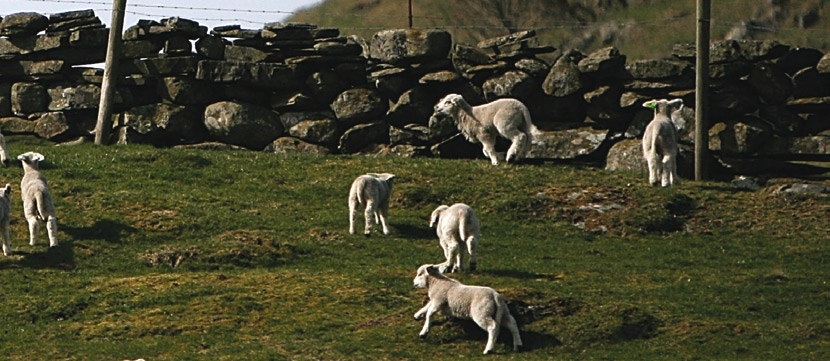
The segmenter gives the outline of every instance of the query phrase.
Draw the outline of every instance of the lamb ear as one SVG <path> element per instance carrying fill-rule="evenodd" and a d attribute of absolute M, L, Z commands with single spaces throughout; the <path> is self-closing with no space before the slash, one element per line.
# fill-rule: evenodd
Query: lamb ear
<path fill-rule="evenodd" d="M 441 275 L 441 273 L 439 269 L 434 265 L 428 265 L 426 269 L 428 274 L 435 276 L 437 275 Z"/>
<path fill-rule="evenodd" d="M 682 99 L 678 98 L 677 98 L 668 103 L 672 106 L 678 111 L 684 108 L 684 103 Z"/>

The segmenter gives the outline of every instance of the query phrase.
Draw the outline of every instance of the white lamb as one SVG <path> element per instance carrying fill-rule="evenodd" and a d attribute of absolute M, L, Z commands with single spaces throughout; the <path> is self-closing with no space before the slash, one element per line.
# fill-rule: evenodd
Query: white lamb
<path fill-rule="evenodd" d="M 28 152 L 18 156 L 18 160 L 20 160 L 24 169 L 24 175 L 21 182 L 21 194 L 23 202 L 24 214 L 29 226 L 30 238 L 30 245 L 35 245 L 38 237 L 39 227 L 39 220 L 45 220 L 47 224 L 47 229 L 50 242 L 50 247 L 54 247 L 58 245 L 57 233 L 58 233 L 58 226 L 56 212 L 46 179 L 39 171 L 39 164 L 45 157 L 41 154 L 33 152 Z"/>
<path fill-rule="evenodd" d="M 2 236 L 2 244 L 3 254 L 6 256 L 12 255 L 13 251 L 10 245 L 10 219 L 11 193 L 12 189 L 10 184 L 6 184 L 0 197 L 0 236 Z"/>
<path fill-rule="evenodd" d="M 355 223 L 359 207 L 365 209 L 365 227 L 364 234 L 370 237 L 373 227 L 372 219 L 374 218 L 375 223 L 381 223 L 384 234 L 389 234 L 388 223 L 388 213 L 390 196 L 395 174 L 385 173 L 377 174 L 373 173 L 369 173 L 358 177 L 352 183 L 348 199 L 349 208 L 350 234 L 355 234 Z"/>
<path fill-rule="evenodd" d="M 499 99 L 489 103 L 472 107 L 460 94 L 448 94 L 437 103 L 430 121 L 431 129 L 433 124 L 447 117 L 452 118 L 458 128 L 468 141 L 475 143 L 482 142 L 484 155 L 490 159 L 493 165 L 498 165 L 500 156 L 495 149 L 496 137 L 500 135 L 512 142 L 506 157 L 506 162 L 515 162 L 526 156 L 532 142 L 536 140 L 541 134 L 532 122 L 529 110 L 521 101 L 509 98 Z"/>
<path fill-rule="evenodd" d="M 448 271 L 452 272 L 461 271 L 464 253 L 460 246 L 465 243 L 470 257 L 469 264 L 470 270 L 475 271 L 477 264 L 476 250 L 480 236 L 480 223 L 471 207 L 462 203 L 456 203 L 451 206 L 441 205 L 432 212 L 430 219 L 430 227 L 435 226 L 438 237 L 447 261 L 439 267 L 442 274 Z"/>
<path fill-rule="evenodd" d="M 413 315 L 416 320 L 425 315 L 425 323 L 419 335 L 423 338 L 429 331 L 431 317 L 435 312 L 440 311 L 449 316 L 473 320 L 478 326 L 488 332 L 488 341 L 484 350 L 484 355 L 492 352 L 501 327 L 506 326 L 513 335 L 513 350 L 517 351 L 522 344 L 517 323 L 510 313 L 505 301 L 493 288 L 477 286 L 468 286 L 442 275 L 434 265 L 422 265 L 418 269 L 413 281 L 415 288 L 428 288 L 429 302 Z"/>
<path fill-rule="evenodd" d="M 656 186 L 659 182 L 664 188 L 670 186 L 678 181 L 677 172 L 678 137 L 676 128 L 671 118 L 671 113 L 682 109 L 683 103 L 682 99 L 676 99 L 670 100 L 660 99 L 645 102 L 643 106 L 654 110 L 654 117 L 647 126 L 643 138 L 643 153 L 648 166 L 649 174 L 649 183 Z"/>
<path fill-rule="evenodd" d="M 10 158 L 7 145 L 6 146 L 6 141 L 4 136 L 0 133 L 0 164 L 1 162 L 5 168 L 9 165 L 9 160 Z"/>

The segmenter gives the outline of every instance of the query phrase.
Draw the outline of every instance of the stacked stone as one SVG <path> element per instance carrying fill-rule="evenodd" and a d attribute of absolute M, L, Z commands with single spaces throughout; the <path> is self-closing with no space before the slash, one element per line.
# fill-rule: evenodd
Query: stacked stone
<path fill-rule="evenodd" d="M 546 132 L 542 144 L 533 145 L 530 158 L 605 160 L 608 169 L 643 169 L 639 138 L 652 113 L 641 104 L 653 98 L 683 98 L 687 107 L 675 120 L 682 133 L 681 173 L 689 173 L 694 128 L 694 48 L 690 45 L 677 45 L 671 58 L 651 60 L 629 60 L 612 46 L 587 54 L 534 45 L 536 32 L 529 30 L 483 41 L 473 46 L 453 43 L 449 32 L 437 30 L 384 30 L 367 40 L 341 36 L 339 30 L 307 24 L 267 24 L 256 31 L 231 24 L 210 30 L 194 21 L 173 17 L 158 21 L 142 20 L 124 32 L 115 108 L 117 142 L 171 145 L 217 142 L 247 149 L 286 152 L 393 154 L 404 156 L 481 157 L 480 147 L 463 139 L 452 124 L 428 123 L 434 104 L 447 93 L 460 93 L 473 105 L 506 97 L 518 98 L 529 106 L 535 124 Z M 718 41 L 711 46 L 710 150 L 723 163 L 741 163 L 733 160 L 829 155 L 830 113 L 830 57 L 815 49 L 794 48 L 771 41 Z M 0 125 L 5 133 L 31 133 L 56 141 L 90 135 L 97 117 L 102 69 L 85 65 L 104 62 L 108 32 L 90 9 L 44 16 L 36 13 L 11 14 L 0 21 Z"/>
<path fill-rule="evenodd" d="M 790 163 L 773 161 L 786 158 L 794 160 L 806 157 L 830 155 L 830 88 L 825 85 L 830 79 L 830 57 L 815 49 L 794 48 L 772 41 L 747 41 L 727 40 L 713 43 L 710 49 L 710 73 L 709 148 L 713 156 L 731 172 L 744 173 L 788 172 L 794 169 Z M 606 167 L 611 170 L 622 169 L 645 170 L 643 161 L 632 156 L 638 154 L 640 145 L 637 139 L 652 116 L 651 111 L 639 107 L 646 98 L 683 98 L 687 107 L 675 120 L 680 127 L 681 151 L 681 175 L 692 176 L 694 125 L 694 81 L 692 72 L 695 55 L 693 44 L 675 46 L 673 59 L 629 62 L 626 68 L 628 79 L 625 83 L 621 106 L 631 108 L 627 117 L 631 120 L 623 141 L 616 142 L 609 152 Z"/>
<path fill-rule="evenodd" d="M 11 14 L 0 20 L 0 126 L 8 133 L 33 133 L 46 139 L 61 140 L 73 135 L 87 133 L 90 126 L 94 129 L 94 120 L 89 123 L 90 113 L 97 109 L 100 96 L 100 85 L 96 84 L 88 69 L 74 66 L 104 61 L 108 32 L 91 9 L 54 14 L 48 17 L 32 12 Z"/>
<path fill-rule="evenodd" d="M 125 31 L 125 55 L 136 58 L 132 63 L 137 77 L 144 77 L 155 83 L 161 97 L 156 102 L 135 107 L 124 112 L 119 133 L 119 143 L 146 142 L 167 144 L 194 143 L 210 140 L 261 151 L 267 147 L 283 149 L 289 145 L 298 150 L 326 153 L 334 149 L 344 127 L 331 110 L 332 104 L 344 90 L 366 85 L 366 59 L 362 57 L 363 47 L 355 42 L 340 35 L 337 29 L 321 28 L 308 24 L 267 24 L 261 29 L 244 29 L 237 25 L 221 26 L 209 31 L 194 21 L 172 17 L 159 22 L 143 21 Z M 286 135 L 293 137 L 273 144 L 274 140 Z"/>

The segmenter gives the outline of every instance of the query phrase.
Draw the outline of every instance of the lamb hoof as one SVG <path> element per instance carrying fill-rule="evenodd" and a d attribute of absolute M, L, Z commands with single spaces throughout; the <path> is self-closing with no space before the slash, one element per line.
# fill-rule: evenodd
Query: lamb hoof
<path fill-rule="evenodd" d="M 419 334 L 419 338 L 422 340 L 425 340 L 427 336 L 427 334 Z"/>
<path fill-rule="evenodd" d="M 469 265 L 470 271 L 476 271 L 477 267 L 477 264 L 475 263 L 470 263 L 470 267 Z"/>
<path fill-rule="evenodd" d="M 369 236 L 370 238 L 371 234 L 370 232 L 366 232 L 365 234 L 364 232 L 364 236 L 368 238 Z"/>

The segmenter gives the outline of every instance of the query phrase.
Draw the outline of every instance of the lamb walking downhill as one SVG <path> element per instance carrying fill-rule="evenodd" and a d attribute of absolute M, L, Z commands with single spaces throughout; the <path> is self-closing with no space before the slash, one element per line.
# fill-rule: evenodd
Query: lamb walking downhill
<path fill-rule="evenodd" d="M 365 223 L 364 233 L 367 237 L 371 235 L 373 228 L 372 219 L 376 223 L 380 223 L 384 234 L 389 234 L 388 221 L 388 215 L 390 195 L 395 175 L 388 173 L 369 173 L 355 178 L 351 186 L 348 198 L 349 212 L 349 233 L 353 235 L 356 231 L 356 227 L 355 223 L 359 209 L 364 209 Z"/>
<path fill-rule="evenodd" d="M 28 152 L 17 156 L 21 162 L 24 170 L 24 175 L 21 182 L 21 194 L 23 202 L 24 214 L 29 226 L 30 240 L 30 245 L 35 245 L 37 241 L 39 230 L 39 220 L 46 221 L 50 247 L 54 247 L 58 245 L 58 224 L 56 212 L 46 179 L 39 170 L 39 163 L 44 160 L 44 155 L 33 152 Z"/>
<path fill-rule="evenodd" d="M 430 227 L 436 227 L 436 232 L 447 261 L 440 266 L 441 273 L 461 271 L 464 251 L 461 247 L 465 246 L 469 255 L 469 269 L 474 272 L 477 267 L 477 248 L 480 237 L 480 223 L 472 208 L 466 204 L 456 203 L 451 206 L 441 205 L 432 212 L 430 219 Z"/>

